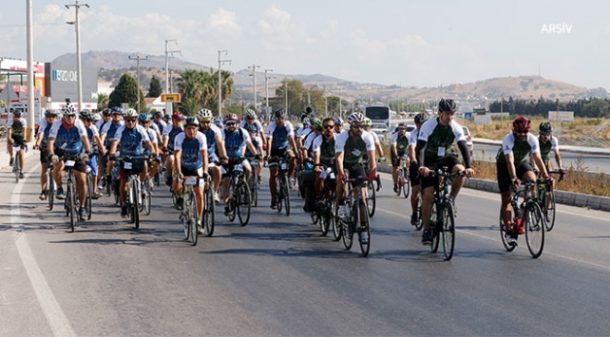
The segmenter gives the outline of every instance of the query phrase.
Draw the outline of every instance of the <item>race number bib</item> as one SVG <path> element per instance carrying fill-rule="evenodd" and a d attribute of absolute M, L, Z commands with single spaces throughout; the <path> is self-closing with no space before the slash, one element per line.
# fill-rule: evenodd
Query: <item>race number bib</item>
<path fill-rule="evenodd" d="M 446 153 L 446 151 L 445 147 L 439 147 L 437 153 L 438 156 L 440 157 L 444 157 Z"/>
<path fill-rule="evenodd" d="M 65 167 L 74 167 L 75 163 L 75 161 L 73 160 L 67 160 L 65 163 Z"/>
<path fill-rule="evenodd" d="M 131 170 L 133 167 L 131 162 L 124 162 L 123 167 L 126 170 Z"/>
<path fill-rule="evenodd" d="M 195 186 L 197 183 L 197 177 L 195 176 L 189 176 L 185 177 L 185 185 L 190 186 Z"/>
<path fill-rule="evenodd" d="M 351 152 L 354 156 L 358 157 L 362 155 L 362 153 L 359 149 L 355 149 Z"/>

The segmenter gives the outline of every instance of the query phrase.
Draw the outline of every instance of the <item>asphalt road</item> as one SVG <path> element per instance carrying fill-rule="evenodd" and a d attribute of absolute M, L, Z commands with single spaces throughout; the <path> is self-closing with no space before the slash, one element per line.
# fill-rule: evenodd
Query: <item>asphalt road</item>
<path fill-rule="evenodd" d="M 49 213 L 38 199 L 37 175 L 30 169 L 24 182 L 16 185 L 5 168 L 0 173 L 0 223 L 0 336 L 196 336 L 207 335 L 262 336 L 285 335 L 313 336 L 482 335 L 488 336 L 525 335 L 607 335 L 610 330 L 610 224 L 606 213 L 559 206 L 556 228 L 548 234 L 544 253 L 537 261 L 531 258 L 524 243 L 511 253 L 504 252 L 497 227 L 498 195 L 465 189 L 458 200 L 456 254 L 449 263 L 420 244 L 420 234 L 407 224 L 411 211 L 404 198 L 389 195 L 389 178 L 384 175 L 385 186 L 373 222 L 371 255 L 361 259 L 356 248 L 346 252 L 341 244 L 321 235 L 301 210 L 302 203 L 293 195 L 294 216 L 277 215 L 268 206 L 268 191 L 261 192 L 261 206 L 255 210 L 248 227 L 228 223 L 219 211 L 214 238 L 202 237 L 195 248 L 184 242 L 176 211 L 172 209 L 165 187 L 155 193 L 153 215 L 143 218 L 142 228 L 137 232 L 123 220 L 107 198 L 99 201 L 93 220 L 69 234 L 66 230 L 66 219 L 58 209 Z M 34 164 L 33 157 L 28 160 L 28 168 Z"/>
<path fill-rule="evenodd" d="M 603 172 L 606 173 L 610 172 L 610 156 L 604 155 L 583 154 L 560 150 L 564 167 L 585 168 L 588 172 L 599 173 Z M 499 146 L 476 143 L 474 145 L 474 151 L 475 159 L 495 162 L 495 159 Z M 556 165 L 555 160 L 553 155 L 551 164 Z"/>

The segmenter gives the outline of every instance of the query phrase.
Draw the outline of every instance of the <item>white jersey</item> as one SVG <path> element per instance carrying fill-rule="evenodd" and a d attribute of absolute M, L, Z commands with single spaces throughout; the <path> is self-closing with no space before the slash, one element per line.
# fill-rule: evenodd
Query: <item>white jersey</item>
<path fill-rule="evenodd" d="M 18 119 L 21 123 L 23 127 L 23 129 L 27 128 L 27 120 L 23 117 L 18 118 Z M 12 118 L 7 121 L 7 128 L 11 128 L 14 123 L 15 120 Z"/>
<path fill-rule="evenodd" d="M 335 153 L 340 153 L 344 152 L 345 145 L 349 137 L 349 130 L 343 130 L 340 134 L 336 135 L 335 140 Z M 367 152 L 371 151 L 375 151 L 375 144 L 373 138 L 369 132 L 363 131 L 361 137 L 365 143 Z M 359 150 L 357 149 L 351 149 L 354 150 Z M 361 156 L 365 154 L 360 154 Z M 354 155 L 358 155 L 354 153 Z"/>
<path fill-rule="evenodd" d="M 513 150 L 515 143 L 515 135 L 511 132 L 504 137 L 502 144 L 502 151 L 504 155 L 513 154 Z M 537 137 L 530 133 L 528 133 L 527 138 L 527 143 L 529 144 L 530 148 L 529 154 L 540 153 L 540 147 L 539 142 Z"/>
<path fill-rule="evenodd" d="M 62 125 L 62 119 L 60 119 L 55 121 L 51 127 L 49 134 L 49 138 L 53 138 L 53 139 L 57 138 L 57 135 L 59 130 Z M 75 127 L 77 128 L 79 136 L 81 137 L 83 136 L 88 137 L 87 132 L 85 127 L 82 121 L 77 119 L 74 126 Z"/>

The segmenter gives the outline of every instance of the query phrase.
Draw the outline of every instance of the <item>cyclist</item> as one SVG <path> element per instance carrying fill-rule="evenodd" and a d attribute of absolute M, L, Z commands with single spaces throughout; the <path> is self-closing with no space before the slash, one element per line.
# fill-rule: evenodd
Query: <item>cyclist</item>
<path fill-rule="evenodd" d="M 408 153 L 410 161 L 409 170 L 409 177 L 412 188 L 412 192 L 410 200 L 412 208 L 411 223 L 414 227 L 418 222 L 418 203 L 420 196 L 421 189 L 420 182 L 420 176 L 418 170 L 419 166 L 417 162 L 416 149 L 417 140 L 422 126 L 427 120 L 427 115 L 424 111 L 414 116 L 415 128 L 410 132 L 409 137 Z"/>
<path fill-rule="evenodd" d="M 39 196 L 39 200 L 46 200 L 47 196 L 47 190 L 48 158 L 49 158 L 47 146 L 48 138 L 51 128 L 57 117 L 58 112 L 54 110 L 45 110 L 45 117 L 40 120 L 38 124 L 39 126 L 39 131 L 35 140 L 34 149 L 40 149 L 40 161 L 42 166 L 40 179 L 41 187 L 41 192 Z"/>
<path fill-rule="evenodd" d="M 312 131 L 304 138 L 301 150 L 301 157 L 304 158 L 301 171 L 298 176 L 301 195 L 305 198 L 305 203 L 303 208 L 305 212 L 312 212 L 315 204 L 315 173 L 313 144 L 315 139 L 322 134 L 323 128 L 322 120 L 317 118 L 313 118 L 311 127 Z"/>
<path fill-rule="evenodd" d="M 182 183 L 187 176 L 195 176 L 202 179 L 207 177 L 208 164 L 208 160 L 206 136 L 199 130 L 200 124 L 197 117 L 187 117 L 185 123 L 185 131 L 176 136 L 174 148 L 175 168 L 177 178 L 174 183 L 174 190 L 178 195 L 183 195 L 183 185 Z M 198 230 L 201 234 L 201 218 L 202 220 L 205 205 L 204 201 L 203 184 L 203 180 L 199 184 L 195 185 L 193 189 L 196 201 L 198 214 L 196 224 Z"/>
<path fill-rule="evenodd" d="M 7 122 L 7 140 L 8 150 L 10 158 L 10 165 L 12 166 L 14 161 L 13 146 L 17 145 L 21 147 L 22 149 L 25 148 L 25 131 L 27 127 L 27 123 L 26 119 L 22 115 L 22 110 L 13 110 L 13 118 Z M 23 173 L 24 165 L 24 151 L 19 151 L 18 153 L 19 167 L 21 171 L 19 173 L 19 177 L 22 178 L 24 177 Z"/>
<path fill-rule="evenodd" d="M 342 132 L 335 137 L 335 158 L 337 173 L 336 201 L 339 206 L 338 216 L 345 219 L 346 213 L 344 202 L 345 197 L 344 193 L 344 171 L 347 170 L 350 178 L 358 180 L 354 184 L 354 193 L 358 193 L 358 187 L 363 199 L 366 199 L 366 187 L 367 175 L 365 171 L 363 160 L 363 154 L 367 153 L 368 166 L 369 170 L 368 179 L 372 180 L 376 178 L 377 172 L 375 153 L 375 145 L 373 137 L 363 129 L 365 115 L 360 112 L 354 112 L 348 116 L 349 129 Z M 365 212 L 367 210 L 360 210 Z"/>
<path fill-rule="evenodd" d="M 102 156 L 106 154 L 106 150 L 105 149 L 97 128 L 93 120 L 93 114 L 87 110 L 83 110 L 80 114 L 80 118 L 84 125 L 87 132 L 88 140 L 92 150 L 86 163 L 91 168 L 92 178 L 92 186 L 93 190 L 92 195 L 92 199 L 97 199 L 101 196 L 97 189 L 98 165 L 97 156 L 99 152 Z"/>
<path fill-rule="evenodd" d="M 560 172 L 563 172 L 561 156 L 559 150 L 558 138 L 552 135 L 552 128 L 551 123 L 547 121 L 548 122 L 542 122 L 539 126 L 539 137 L 538 137 L 540 145 L 541 156 L 547 170 L 547 171 L 551 170 L 550 153 L 553 151 L 557 165 Z M 561 181 L 561 175 L 560 178 Z"/>
<path fill-rule="evenodd" d="M 289 164 L 289 172 L 288 176 L 292 176 L 295 171 L 296 161 L 295 153 L 297 148 L 294 136 L 294 130 L 292 124 L 287 119 L 287 115 L 281 107 L 274 112 L 275 121 L 270 123 L 267 130 L 267 147 L 269 150 L 269 168 L 270 172 L 269 185 L 272 198 L 271 203 L 271 208 L 275 209 L 276 205 L 277 186 L 276 181 L 278 174 L 278 166 L 277 168 L 278 157 L 284 157 Z"/>
<path fill-rule="evenodd" d="M 399 187 L 397 182 L 401 159 L 403 157 L 407 157 L 407 153 L 407 148 L 409 144 L 409 139 L 408 135 L 406 131 L 406 124 L 402 122 L 398 124 L 398 128 L 397 132 L 393 133 L 391 137 L 391 149 L 392 175 L 394 190 L 395 194 L 397 192 Z M 408 157 L 406 160 L 406 166 L 409 167 L 410 163 Z"/>
<path fill-rule="evenodd" d="M 334 171 L 335 165 L 334 166 L 335 158 L 335 139 L 336 135 L 334 131 L 335 125 L 334 119 L 331 117 L 327 117 L 322 121 L 323 129 L 322 134 L 316 137 L 313 142 L 313 157 L 315 177 L 315 194 L 318 200 L 322 197 L 322 193 L 325 189 L 326 179 L 328 175 L 328 172 L 322 173 L 323 165 L 331 169 L 331 172 Z M 327 186 L 331 189 L 335 186 Z"/>
<path fill-rule="evenodd" d="M 221 130 L 225 129 L 224 128 L 223 119 L 220 117 L 216 117 L 213 122 L 214 122 L 214 126 L 215 125 Z"/>
<path fill-rule="evenodd" d="M 155 111 L 153 114 L 153 119 L 154 123 L 157 127 L 158 128 L 161 135 L 163 135 L 165 130 L 167 127 L 167 123 L 162 119 L 163 115 L 163 112 L 159 111 Z"/>
<path fill-rule="evenodd" d="M 344 122 L 342 118 L 338 117 L 334 117 L 335 127 L 335 133 L 339 134 L 340 133 L 343 131 L 343 126 Z"/>
<path fill-rule="evenodd" d="M 266 145 L 266 137 L 261 122 L 257 118 L 256 112 L 252 109 L 248 109 L 245 114 L 245 119 L 241 121 L 240 126 L 242 128 L 249 132 L 252 141 L 255 146 L 260 154 L 262 151 Z M 262 161 L 259 161 L 257 166 L 255 169 L 258 182 L 260 184 L 261 177 L 261 173 L 263 165 Z"/>
<path fill-rule="evenodd" d="M 110 123 L 105 123 L 103 127 L 100 131 L 101 136 L 104 146 L 106 149 L 106 153 L 110 153 L 111 145 L 117 130 L 124 125 L 122 118 L 123 113 L 122 109 L 118 107 L 111 108 L 111 115 L 112 115 Z M 112 178 L 111 174 L 114 166 L 114 160 L 110 159 L 105 159 L 105 168 L 106 179 L 105 184 L 112 184 Z"/>
<path fill-rule="evenodd" d="M 200 126 L 200 130 L 206 137 L 208 160 L 208 170 L 212 177 L 214 201 L 218 203 L 220 202 L 218 191 L 219 191 L 222 174 L 220 164 L 221 159 L 226 161 L 228 159 L 226 155 L 222 133 L 220 129 L 216 125 L 212 123 L 213 114 L 209 109 L 203 108 L 198 112 Z"/>
<path fill-rule="evenodd" d="M 419 172 L 422 177 L 422 220 L 424 231 L 422 235 L 422 243 L 429 246 L 432 242 L 433 232 L 429 225 L 432 205 L 434 198 L 434 187 L 438 182 L 438 177 L 429 177 L 431 171 L 442 167 L 448 167 L 451 172 L 455 173 L 465 171 L 466 176 L 470 177 L 474 175 L 463 129 L 453 118 L 457 109 L 455 102 L 451 99 L 440 99 L 438 107 L 438 117 L 430 120 L 423 124 L 420 131 L 416 147 L 417 161 L 419 168 Z M 458 176 L 453 181 L 450 196 L 451 201 L 455 206 L 455 200 L 463 184 L 464 176 Z M 464 160 L 466 168 L 458 162 L 457 157 L 453 153 L 451 146 L 456 142 Z"/>
<path fill-rule="evenodd" d="M 248 161 L 244 158 L 246 149 L 247 147 L 252 153 L 256 153 L 257 159 L 260 159 L 260 155 L 255 148 L 250 139 L 248 132 L 242 128 L 237 127 L 238 117 L 234 113 L 230 113 L 225 116 L 225 128 L 222 133 L 225 151 L 228 158 L 228 167 L 231 167 L 237 164 L 241 164 L 244 170 L 246 181 L 248 180 L 252 171 L 251 167 Z M 223 181 L 223 198 L 225 205 L 225 213 L 229 212 L 228 199 L 229 185 L 230 181 L 228 175 L 225 175 Z"/>
<path fill-rule="evenodd" d="M 97 121 L 95 125 L 99 133 L 103 129 L 105 124 L 111 123 L 112 117 L 112 113 L 111 109 L 107 108 L 106 108 L 101 111 L 102 115 L 102 118 L 98 121 Z"/>
<path fill-rule="evenodd" d="M 57 193 L 57 198 L 62 200 L 65 196 L 63 191 L 62 184 L 64 161 L 59 159 L 65 156 L 74 156 L 80 158 L 80 160 L 76 160 L 73 171 L 75 179 L 76 190 L 79 200 L 79 218 L 83 221 L 86 217 L 86 210 L 84 206 L 87 193 L 86 174 L 87 170 L 87 166 L 85 162 L 86 156 L 90 154 L 90 145 L 88 138 L 87 132 L 82 121 L 77 119 L 75 108 L 67 106 L 62 110 L 63 118 L 54 122 L 49 133 L 47 144 L 47 148 L 49 155 L 49 160 L 53 162 L 54 168 L 54 176 L 58 186 Z"/>
<path fill-rule="evenodd" d="M 365 117 L 364 124 L 364 130 L 368 132 L 373 136 L 375 143 L 376 150 L 379 155 L 378 158 L 378 162 L 382 162 L 386 160 L 385 159 L 383 148 L 378 135 L 374 132 L 372 130 L 372 121 L 369 117 Z"/>
<path fill-rule="evenodd" d="M 529 132 L 531 124 L 530 120 L 523 116 L 517 116 L 513 122 L 512 132 L 506 135 L 503 140 L 502 147 L 498 152 L 496 159 L 496 168 L 498 184 L 501 195 L 501 211 L 505 228 L 514 235 L 526 233 L 524 227 L 520 224 L 511 225 L 511 212 L 510 208 L 511 188 L 517 188 L 521 182 L 528 181 L 536 181 L 536 176 L 528 160 L 530 155 L 541 173 L 545 180 L 552 182 L 552 180 L 549 176 L 541 156 L 539 140 Z"/>
<path fill-rule="evenodd" d="M 137 124 L 138 112 L 134 109 L 130 108 L 125 111 L 124 116 L 125 125 L 122 126 L 117 130 L 113 139 L 110 151 L 110 158 L 115 161 L 117 149 L 121 156 L 137 157 L 132 159 L 132 173 L 139 173 L 141 183 L 145 181 L 147 174 L 144 158 L 136 158 L 144 155 L 144 145 L 150 152 L 154 152 L 154 147 L 150 140 L 146 131 L 143 127 Z M 121 216 L 126 217 L 128 211 L 125 203 L 128 185 L 127 184 L 128 176 L 121 166 L 119 170 L 120 188 Z"/>
<path fill-rule="evenodd" d="M 146 112 L 141 112 L 138 116 L 138 121 L 139 125 L 143 127 L 146 131 L 153 146 L 153 150 L 152 152 L 147 149 L 144 149 L 144 155 L 150 158 L 150 160 L 146 162 L 148 174 L 148 178 L 154 177 L 158 174 L 160 167 L 161 159 L 159 155 L 159 143 L 158 132 L 151 126 L 156 125 L 153 123 L 151 123 L 151 115 Z M 147 180 L 152 190 L 153 185 L 151 180 L 147 178 Z"/>
<path fill-rule="evenodd" d="M 184 131 L 183 126 L 184 117 L 181 112 L 177 111 L 172 114 L 172 125 L 164 129 L 163 138 L 163 152 L 168 154 L 166 158 L 166 184 L 171 187 L 172 183 L 173 170 L 173 164 L 174 156 L 173 156 L 175 141 L 175 137 L 180 133 Z"/>

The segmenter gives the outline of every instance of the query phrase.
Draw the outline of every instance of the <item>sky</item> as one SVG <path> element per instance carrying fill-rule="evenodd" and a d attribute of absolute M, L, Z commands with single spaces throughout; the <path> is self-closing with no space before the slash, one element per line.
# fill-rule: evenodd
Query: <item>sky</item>
<path fill-rule="evenodd" d="M 610 1 L 536 1 L 512 0 L 508 1 L 338 0 L 286 0 L 282 1 L 252 0 L 217 1 L 209 0 L 138 1 L 134 0 L 86 0 L 90 7 L 81 9 L 81 51 L 115 50 L 153 55 L 163 55 L 166 39 L 177 39 L 177 44 L 169 48 L 181 50 L 183 59 L 209 66 L 217 66 L 217 51 L 226 49 L 232 64 L 224 67 L 235 72 L 253 64 L 285 74 L 323 74 L 354 81 L 406 86 L 434 86 L 477 81 L 495 77 L 536 75 L 589 88 L 602 87 L 610 91 Z M 64 22 L 74 20 L 74 9 L 68 10 L 63 6 L 69 1 L 32 0 L 34 23 L 34 60 L 44 62 L 76 49 L 74 27 Z M 0 56 L 26 59 L 25 1 L 6 0 L 0 8 Z"/>

